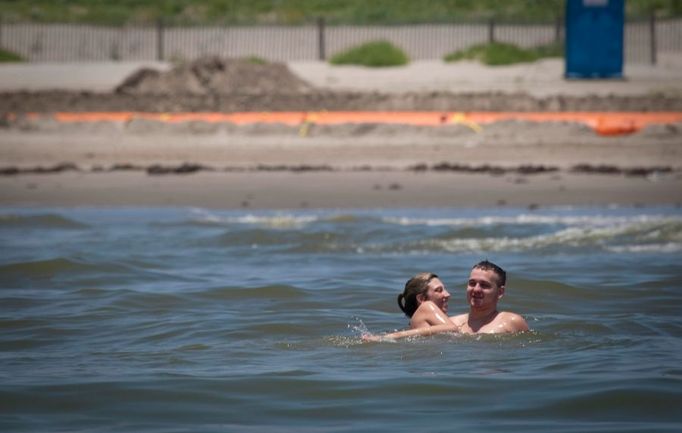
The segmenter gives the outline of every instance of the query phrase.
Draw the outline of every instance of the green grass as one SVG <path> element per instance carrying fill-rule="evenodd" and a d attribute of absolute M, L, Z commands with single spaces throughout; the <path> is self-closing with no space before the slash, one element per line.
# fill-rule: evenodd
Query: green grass
<path fill-rule="evenodd" d="M 373 41 L 352 48 L 346 51 L 336 54 L 330 59 L 330 63 L 336 65 L 358 65 L 372 67 L 378 67 L 399 66 L 407 64 L 409 60 L 403 50 L 386 41 Z"/>
<path fill-rule="evenodd" d="M 267 60 L 257 56 L 253 55 L 245 57 L 242 59 L 253 64 L 264 65 L 269 63 Z"/>
<path fill-rule="evenodd" d="M 23 60 L 18 54 L 2 49 L 0 49 L 0 62 L 22 62 Z"/>
<path fill-rule="evenodd" d="M 452 62 L 464 60 L 477 60 L 484 64 L 492 66 L 508 65 L 516 63 L 533 62 L 542 58 L 549 57 L 559 57 L 563 56 L 563 50 L 561 44 L 553 44 L 527 49 L 521 48 L 512 44 L 495 42 L 497 43 L 492 43 L 475 45 L 467 49 L 451 53 L 444 57 L 444 61 L 448 62 Z"/>
<path fill-rule="evenodd" d="M 563 43 L 550 43 L 552 44 L 543 45 L 532 48 L 531 50 L 535 52 L 538 58 L 557 57 L 564 57 L 564 48 Z"/>
<path fill-rule="evenodd" d="M 4 21 L 71 22 L 116 25 L 149 23 L 161 18 L 176 24 L 294 24 L 311 23 L 318 17 L 325 17 L 330 24 L 389 24 L 412 23 L 439 23 L 486 20 L 493 18 L 504 20 L 541 21 L 551 22 L 564 12 L 564 0 L 360 0 L 204 0 L 200 1 L 186 0 L 0 0 L 0 13 Z M 648 16 L 652 8 L 657 7 L 659 17 L 682 16 L 682 0 L 626 0 L 626 15 L 631 18 Z"/>

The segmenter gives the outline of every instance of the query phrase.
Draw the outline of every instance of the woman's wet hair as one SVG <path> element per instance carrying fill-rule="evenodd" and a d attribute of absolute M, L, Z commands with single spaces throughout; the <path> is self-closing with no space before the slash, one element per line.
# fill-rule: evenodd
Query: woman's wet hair
<path fill-rule="evenodd" d="M 399 306 L 406 316 L 411 318 L 419 305 L 417 298 L 418 295 L 427 293 L 428 285 L 431 280 L 439 277 L 433 273 L 424 272 L 416 275 L 409 279 L 406 283 L 403 293 L 399 294 L 397 300 Z"/>

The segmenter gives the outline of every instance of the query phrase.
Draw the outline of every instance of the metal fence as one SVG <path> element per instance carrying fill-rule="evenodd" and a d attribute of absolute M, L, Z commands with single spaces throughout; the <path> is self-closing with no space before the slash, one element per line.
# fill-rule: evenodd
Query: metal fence
<path fill-rule="evenodd" d="M 531 47 L 562 41 L 564 33 L 561 21 L 540 24 L 498 23 L 494 22 L 376 26 L 325 25 L 323 20 L 313 24 L 297 26 L 275 26 L 183 27 L 165 25 L 161 23 L 144 27 L 114 27 L 74 24 L 0 23 L 0 46 L 16 53 L 30 61 L 40 62 L 63 61 L 144 60 L 190 60 L 207 55 L 218 55 L 224 57 L 245 57 L 254 56 L 272 61 L 322 60 L 336 53 L 356 45 L 373 40 L 387 40 L 402 48 L 411 59 L 439 59 L 449 53 L 483 42 L 495 41 L 512 43 L 522 47 Z M 682 19 L 654 20 L 628 21 L 625 27 L 625 60 L 629 63 L 655 63 L 659 53 L 668 52 L 682 53 Z"/>

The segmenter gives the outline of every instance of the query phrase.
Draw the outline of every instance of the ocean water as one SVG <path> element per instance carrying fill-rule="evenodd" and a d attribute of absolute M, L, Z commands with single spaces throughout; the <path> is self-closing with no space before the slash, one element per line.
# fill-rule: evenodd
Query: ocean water
<path fill-rule="evenodd" d="M 682 209 L 674 207 L 377 210 L 219 211 L 201 209 L 89 208 L 0 208 L 0 432 L 450 432 L 454 431 L 573 432 L 682 432 Z M 523 314 L 533 330 L 518 335 L 486 336 L 443 335 L 391 342 L 362 343 L 361 333 L 391 331 L 408 325 L 394 300 L 408 278 L 419 271 L 438 272 L 452 294 L 450 315 L 465 311 L 464 286 L 471 265 L 486 258 L 506 268 L 509 278 L 501 308 Z"/>

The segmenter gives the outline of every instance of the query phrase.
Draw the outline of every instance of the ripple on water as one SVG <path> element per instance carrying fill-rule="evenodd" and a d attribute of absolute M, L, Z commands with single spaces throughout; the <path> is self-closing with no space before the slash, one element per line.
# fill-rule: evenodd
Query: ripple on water
<path fill-rule="evenodd" d="M 680 353 L 682 293 L 677 245 L 682 243 L 682 217 L 679 209 L 495 209 L 262 212 L 216 211 L 177 209 L 47 209 L 0 219 L 0 241 L 12 247 L 0 263 L 0 371 L 3 431 L 259 431 L 407 432 L 422 431 L 677 431 L 682 422 Z M 436 271 L 451 289 L 450 314 L 465 311 L 464 285 L 470 266 L 485 257 L 504 266 L 510 275 L 501 308 L 524 314 L 533 330 L 519 335 L 444 335 L 366 344 L 361 335 L 403 329 L 408 321 L 394 302 L 409 276 L 420 271 Z"/>

